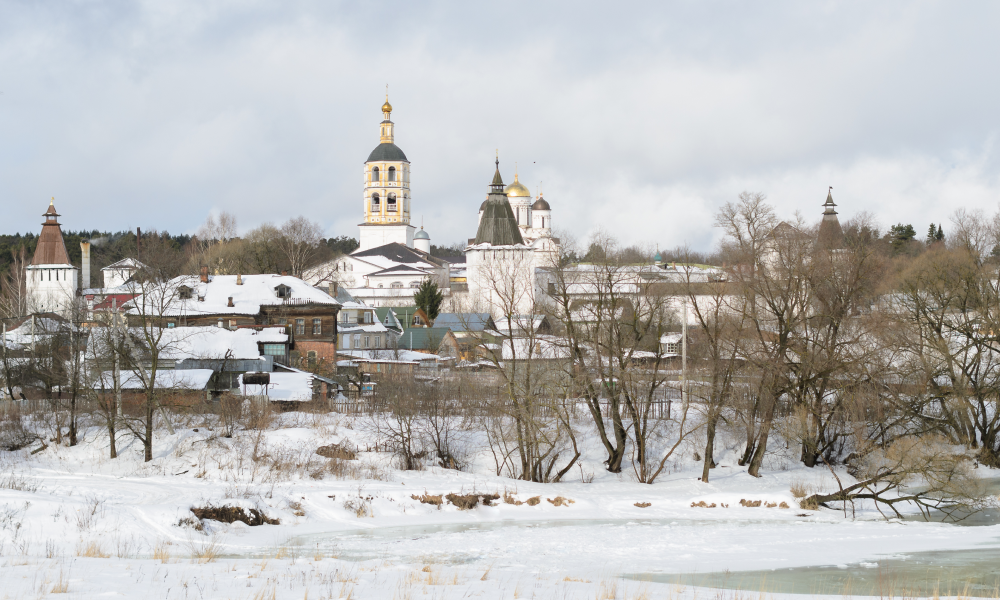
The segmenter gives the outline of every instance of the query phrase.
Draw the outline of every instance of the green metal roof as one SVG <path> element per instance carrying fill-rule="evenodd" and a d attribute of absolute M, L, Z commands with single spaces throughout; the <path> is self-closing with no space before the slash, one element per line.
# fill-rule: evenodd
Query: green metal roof
<path fill-rule="evenodd" d="M 379 161 L 409 161 L 400 148 L 393 143 L 389 142 L 385 142 L 378 145 L 370 154 L 366 162 Z"/>

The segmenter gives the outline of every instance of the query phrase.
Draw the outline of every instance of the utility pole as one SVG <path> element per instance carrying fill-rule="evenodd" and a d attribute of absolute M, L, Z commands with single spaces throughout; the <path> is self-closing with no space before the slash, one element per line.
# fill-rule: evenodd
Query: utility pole
<path fill-rule="evenodd" d="M 683 299 L 682 322 L 682 338 L 681 342 L 682 356 L 682 402 L 685 412 L 688 406 L 688 389 L 687 366 L 687 339 L 688 321 L 687 298 Z"/>
<path fill-rule="evenodd" d="M 119 361 L 118 318 L 117 298 L 112 297 L 112 348 L 111 348 L 113 359 L 113 380 L 115 399 L 115 412 L 118 418 L 122 418 L 122 408 L 121 383 Z"/>

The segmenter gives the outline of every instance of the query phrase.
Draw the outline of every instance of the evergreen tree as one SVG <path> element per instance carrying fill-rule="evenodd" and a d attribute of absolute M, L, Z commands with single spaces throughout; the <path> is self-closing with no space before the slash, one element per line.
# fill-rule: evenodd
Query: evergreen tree
<path fill-rule="evenodd" d="M 938 224 L 937 231 L 935 235 L 935 241 L 939 242 L 943 242 L 945 238 L 941 224 Z"/>
<path fill-rule="evenodd" d="M 443 294 L 438 288 L 437 284 L 428 278 L 420 284 L 414 297 L 415 305 L 419 308 L 423 310 L 429 319 L 434 320 L 438 316 L 443 299 Z"/>
<path fill-rule="evenodd" d="M 926 244 L 929 246 L 934 243 L 937 239 L 937 227 L 934 223 L 930 223 L 926 239 Z"/>
<path fill-rule="evenodd" d="M 894 255 L 902 251 L 907 245 L 911 241 L 915 238 L 916 232 L 912 225 L 899 223 L 891 227 L 888 236 Z"/>

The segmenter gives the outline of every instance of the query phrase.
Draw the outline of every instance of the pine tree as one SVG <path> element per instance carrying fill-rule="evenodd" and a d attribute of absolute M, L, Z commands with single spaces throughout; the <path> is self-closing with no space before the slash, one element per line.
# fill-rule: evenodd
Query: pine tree
<path fill-rule="evenodd" d="M 937 227 L 934 223 L 930 223 L 926 239 L 926 244 L 929 246 L 934 243 L 937 239 Z"/>
<path fill-rule="evenodd" d="M 942 227 L 939 223 L 937 229 L 937 231 L 935 237 L 935 241 L 942 242 L 944 241 L 945 237 Z"/>
<path fill-rule="evenodd" d="M 443 299 L 443 294 L 438 288 L 437 284 L 429 279 L 422 281 L 414 296 L 414 300 L 415 304 L 418 308 L 422 309 L 429 319 L 434 320 L 438 316 Z"/>

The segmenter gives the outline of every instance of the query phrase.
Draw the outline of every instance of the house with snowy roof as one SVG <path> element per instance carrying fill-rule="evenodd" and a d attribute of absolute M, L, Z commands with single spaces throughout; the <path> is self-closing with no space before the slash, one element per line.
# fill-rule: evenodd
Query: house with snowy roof
<path fill-rule="evenodd" d="M 208 326 L 234 330 L 245 328 L 260 329 L 270 326 L 284 327 L 287 334 L 287 343 L 282 347 L 276 342 L 264 344 L 265 354 L 274 353 L 274 361 L 296 365 L 325 360 L 335 361 L 338 333 L 338 317 L 343 305 L 328 293 L 292 276 L 267 274 L 249 275 L 209 275 L 207 267 L 202 267 L 200 276 L 183 276 L 175 278 L 155 289 L 139 290 L 152 296 L 147 299 L 140 295 L 129 303 L 128 313 L 130 322 L 153 316 L 166 328 Z M 158 303 L 154 297 L 169 297 L 169 301 Z"/>

